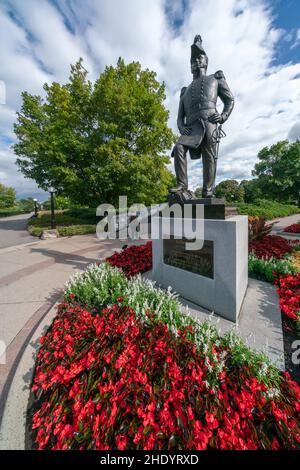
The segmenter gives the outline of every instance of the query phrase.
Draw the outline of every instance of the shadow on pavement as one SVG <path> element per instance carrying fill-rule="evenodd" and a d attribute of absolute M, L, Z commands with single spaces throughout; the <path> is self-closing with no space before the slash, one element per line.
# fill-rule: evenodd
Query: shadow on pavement
<path fill-rule="evenodd" d="M 56 263 L 62 265 L 69 265 L 75 268 L 82 269 L 88 264 L 93 263 L 101 261 L 100 260 L 99 256 L 93 257 L 88 257 L 72 253 L 63 253 L 60 251 L 47 248 L 40 247 L 38 248 L 36 247 L 29 250 L 33 253 L 40 253 L 46 257 L 50 258 Z"/>

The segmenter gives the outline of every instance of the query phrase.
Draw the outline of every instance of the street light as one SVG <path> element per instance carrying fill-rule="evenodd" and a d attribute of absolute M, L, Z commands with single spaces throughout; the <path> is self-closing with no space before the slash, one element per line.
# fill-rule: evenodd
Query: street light
<path fill-rule="evenodd" d="M 54 197 L 55 189 L 52 187 L 50 187 L 49 190 L 51 197 L 51 229 L 55 229 L 56 227 L 55 212 L 54 201 Z"/>
<path fill-rule="evenodd" d="M 33 199 L 34 205 L 34 214 L 36 218 L 38 216 L 38 212 L 37 199 L 35 198 Z"/>

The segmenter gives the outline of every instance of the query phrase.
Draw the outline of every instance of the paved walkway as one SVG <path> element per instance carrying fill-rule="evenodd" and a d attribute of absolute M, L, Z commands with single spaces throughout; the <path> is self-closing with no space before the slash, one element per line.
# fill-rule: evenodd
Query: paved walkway
<path fill-rule="evenodd" d="M 36 237 L 30 236 L 26 228 L 28 220 L 32 214 L 23 214 L 21 215 L 12 216 L 10 217 L 0 218 L 0 249 L 3 248 L 32 242 L 36 240 Z"/>
<path fill-rule="evenodd" d="M 300 213 L 296 214 L 295 214 L 285 217 L 277 218 L 273 219 L 273 223 L 274 221 L 276 222 L 275 226 L 279 228 L 283 228 L 288 226 L 292 224 L 299 223 L 300 221 Z"/>
<path fill-rule="evenodd" d="M 282 232 L 284 228 L 290 226 L 288 225 L 296 224 L 300 222 L 300 214 L 293 214 L 295 215 L 290 215 L 287 217 L 279 217 L 276 219 L 270 221 L 270 222 L 274 222 L 274 224 L 272 232 L 274 235 L 278 234 L 283 235 L 289 238 L 295 238 L 300 237 L 299 234 L 291 234 L 286 232 Z"/>

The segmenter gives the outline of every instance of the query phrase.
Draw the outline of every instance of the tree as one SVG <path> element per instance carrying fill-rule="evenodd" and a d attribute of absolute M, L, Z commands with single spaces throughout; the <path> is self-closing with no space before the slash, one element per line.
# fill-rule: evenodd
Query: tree
<path fill-rule="evenodd" d="M 195 196 L 198 198 L 202 198 L 202 187 L 197 187 L 194 192 Z"/>
<path fill-rule="evenodd" d="M 18 203 L 19 208 L 25 212 L 30 212 L 34 210 L 34 201 L 32 197 L 27 197 L 29 198 L 24 198 L 19 200 Z"/>
<path fill-rule="evenodd" d="M 284 202 L 298 200 L 300 195 L 300 140 L 290 143 L 287 141 L 280 141 L 272 146 L 263 148 L 258 155 L 259 162 L 255 166 L 253 173 L 257 177 L 264 199 L 272 199 Z"/>
<path fill-rule="evenodd" d="M 245 180 L 241 181 L 240 185 L 244 190 L 244 202 L 249 203 L 254 203 L 259 200 L 263 199 L 263 194 L 261 189 L 260 184 L 258 179 L 254 179 L 250 180 Z"/>
<path fill-rule="evenodd" d="M 171 172 L 165 167 L 169 160 L 163 153 L 172 146 L 174 135 L 167 125 L 168 113 L 163 104 L 165 97 L 165 87 L 156 80 L 156 74 L 148 69 L 142 70 L 138 61 L 127 65 L 120 58 L 116 67 L 108 66 L 93 85 L 88 79 L 81 59 L 72 67 L 68 83 L 64 85 L 54 82 L 50 85 L 44 84 L 46 95 L 45 99 L 26 92 L 22 93 L 23 103 L 14 128 L 19 141 L 14 145 L 14 152 L 18 155 L 17 164 L 24 175 L 35 180 L 42 189 L 48 190 L 49 186 L 54 186 L 57 195 L 67 196 L 75 203 L 95 205 L 105 202 L 117 204 L 119 195 L 127 195 L 129 204 L 136 202 L 148 204 L 162 201 L 175 179 Z"/>
<path fill-rule="evenodd" d="M 7 208 L 12 207 L 15 205 L 16 201 L 16 192 L 14 188 L 5 186 L 5 185 L 0 183 L 0 208 Z"/>
<path fill-rule="evenodd" d="M 240 186 L 238 181 L 227 179 L 229 180 L 224 180 L 217 185 L 215 191 L 215 193 L 216 197 L 221 198 L 225 198 L 227 202 L 239 202 L 243 201 L 244 197 L 244 191 L 243 187 Z"/>

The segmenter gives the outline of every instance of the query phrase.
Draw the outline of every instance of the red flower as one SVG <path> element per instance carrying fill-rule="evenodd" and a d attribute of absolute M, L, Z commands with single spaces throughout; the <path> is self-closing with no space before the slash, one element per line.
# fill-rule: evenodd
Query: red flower
<path fill-rule="evenodd" d="M 300 233 L 300 225 L 298 222 L 297 224 L 293 224 L 287 227 L 283 230 L 284 232 L 293 233 Z"/>
<path fill-rule="evenodd" d="M 249 243 L 249 251 L 254 252 L 257 257 L 267 259 L 272 257 L 279 258 L 283 258 L 284 255 L 291 252 L 295 249 L 294 244 L 295 243 L 283 237 L 275 235 L 267 235 L 261 240 L 254 240 Z"/>
<path fill-rule="evenodd" d="M 116 442 L 117 446 L 118 449 L 123 450 L 126 448 L 127 440 L 126 436 L 120 435 L 119 434 L 116 438 Z"/>
<path fill-rule="evenodd" d="M 131 308 L 116 304 L 93 315 L 81 308 L 66 304 L 60 304 L 56 318 L 45 337 L 37 358 L 33 389 L 37 396 L 32 422 L 37 447 L 42 450 L 87 449 L 103 450 L 118 449 L 170 450 L 179 449 L 232 449 L 293 448 L 298 446 L 300 389 L 287 374 L 282 377 L 278 398 L 266 398 L 267 388 L 252 376 L 251 368 L 242 363 L 237 367 L 231 360 L 230 347 L 226 347 L 227 356 L 225 374 L 218 369 L 214 374 L 207 371 L 207 358 L 204 353 L 197 350 L 186 333 L 175 338 L 166 325 L 154 318 L 152 322 L 141 323 Z M 213 355 L 209 360 L 212 369 L 223 347 L 212 345 Z M 288 288 L 295 279 L 282 279 L 282 284 Z M 276 429 L 280 430 L 280 442 L 277 437 Z M 214 390 L 207 382 L 213 380 Z M 72 348 L 72 356 L 66 352 Z"/>
<path fill-rule="evenodd" d="M 218 420 L 216 419 L 214 414 L 210 413 L 207 411 L 205 411 L 205 417 L 208 429 L 214 429 L 218 427 Z"/>
<path fill-rule="evenodd" d="M 106 259 L 106 263 L 107 262 L 112 265 L 122 269 L 125 275 L 129 278 L 139 273 L 142 273 L 148 271 L 152 268 L 152 242 L 150 241 L 145 244 L 141 245 L 133 245 L 121 251 L 114 254 Z M 122 299 L 117 301 L 122 302 Z"/>

